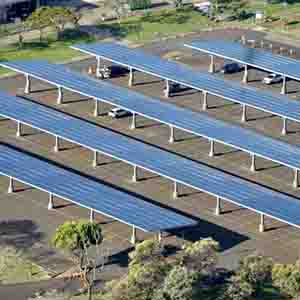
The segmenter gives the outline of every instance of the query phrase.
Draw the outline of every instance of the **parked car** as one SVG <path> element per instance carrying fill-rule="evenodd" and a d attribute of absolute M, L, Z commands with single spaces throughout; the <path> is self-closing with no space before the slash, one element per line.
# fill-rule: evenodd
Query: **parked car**
<path fill-rule="evenodd" d="M 210 10 L 211 6 L 211 2 L 209 1 L 205 1 L 207 2 L 194 3 L 193 5 L 194 9 L 202 13 L 203 14 L 208 14 Z"/>
<path fill-rule="evenodd" d="M 179 83 L 170 83 L 169 86 L 169 92 L 171 93 L 175 93 L 181 91 L 181 87 Z M 165 94 L 167 89 L 167 88 L 165 86 L 164 91 Z"/>
<path fill-rule="evenodd" d="M 262 82 L 265 84 L 270 85 L 270 84 L 279 83 L 283 81 L 283 77 L 282 76 L 277 74 L 272 73 L 267 76 L 263 78 Z"/>
<path fill-rule="evenodd" d="M 120 118 L 127 117 L 132 115 L 132 113 L 121 108 L 117 107 L 112 109 L 108 112 L 108 116 L 109 116 L 113 118 Z"/>
<path fill-rule="evenodd" d="M 225 64 L 221 70 L 221 73 L 225 74 L 229 74 L 239 72 L 243 70 L 244 68 L 244 67 L 237 63 L 228 63 L 226 64 Z"/>
<path fill-rule="evenodd" d="M 120 66 L 115 65 L 109 66 L 104 65 L 102 68 L 101 67 L 98 74 L 98 78 L 104 79 L 108 79 L 109 78 L 121 76 L 126 74 L 129 71 L 125 68 Z"/>

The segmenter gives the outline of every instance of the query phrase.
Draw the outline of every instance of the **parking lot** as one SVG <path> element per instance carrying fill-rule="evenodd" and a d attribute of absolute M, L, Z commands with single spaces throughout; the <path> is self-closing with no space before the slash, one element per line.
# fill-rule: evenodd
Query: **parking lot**
<path fill-rule="evenodd" d="M 0 136 L 1 140 L 80 172 L 105 181 L 119 188 L 174 209 L 198 219 L 199 227 L 169 235 L 164 238 L 165 243 L 180 245 L 184 239 L 193 241 L 206 237 L 212 237 L 221 243 L 220 263 L 228 267 L 234 267 L 240 258 L 255 251 L 270 256 L 281 262 L 293 262 L 299 257 L 300 230 L 268 218 L 266 220 L 267 232 L 258 233 L 259 215 L 231 204 L 223 202 L 224 213 L 220 216 L 214 216 L 215 199 L 209 195 L 181 186 L 179 199 L 174 200 L 172 196 L 172 182 L 152 174 L 143 172 L 142 179 L 135 183 L 131 181 L 132 167 L 104 156 L 99 157 L 100 164 L 96 169 L 92 167 L 92 152 L 63 141 L 63 150 L 58 153 L 53 152 L 54 138 L 26 127 L 24 137 L 15 138 L 16 126 L 12 121 L 0 120 Z M 76 94 L 65 92 L 65 104 L 56 106 L 57 91 L 52 86 L 33 80 L 33 92 L 28 97 L 41 103 L 93 123 L 199 162 L 207 164 L 229 173 L 300 198 L 300 192 L 292 187 L 293 173 L 290 169 L 262 159 L 257 159 L 258 171 L 253 174 L 249 169 L 250 157 L 245 153 L 232 148 L 216 145 L 216 156 L 212 158 L 208 156 L 209 144 L 207 140 L 176 130 L 177 143 L 172 144 L 168 143 L 169 127 L 138 116 L 136 130 L 129 129 L 131 118 L 113 119 L 105 115 L 96 118 L 92 115 L 94 102 Z M 0 243 L 9 243 L 21 248 L 30 249 L 34 260 L 56 272 L 63 270 L 71 265 L 69 258 L 53 250 L 48 242 L 58 225 L 69 219 L 88 218 L 89 211 L 56 199 L 56 210 L 47 211 L 48 194 L 19 185 L 16 193 L 10 195 L 6 193 L 8 182 L 7 178 L 0 177 L 0 194 L 1 200 L 0 221 L 8 220 L 1 224 L 0 231 L 5 233 L 0 236 Z M 186 89 L 167 99 L 163 95 L 164 82 L 157 78 L 137 72 L 133 89 L 142 93 L 171 103 L 258 131 L 263 134 L 287 141 L 296 145 L 300 143 L 299 133 L 300 125 L 289 121 L 289 134 L 284 137 L 280 135 L 282 122 L 280 118 L 249 108 L 248 113 L 249 122 L 240 124 L 241 109 L 239 105 L 209 95 L 209 109 L 205 112 L 201 111 L 202 96 L 200 92 Z M 114 276 L 121 273 L 126 266 L 128 250 L 133 246 L 129 243 L 131 228 L 97 214 L 96 220 L 103 224 L 105 240 L 104 246 L 113 257 L 112 262 L 107 268 Z M 207 56 L 194 53 L 187 49 L 179 49 L 181 55 L 179 61 L 200 70 L 207 70 L 209 62 Z M 0 80 L 0 88 L 13 94 L 23 95 L 24 81 L 22 76 Z M 265 86 L 260 82 L 266 73 L 251 71 L 249 86 L 270 90 L 279 95 L 281 85 Z M 300 83 L 288 81 L 289 98 L 297 101 L 300 90 Z M 92 60 L 73 63 L 70 67 L 84 72 L 96 61 Z M 128 77 L 124 76 L 110 79 L 115 84 L 127 87 Z M 240 81 L 242 74 L 225 75 L 227 79 Z M 164 55 L 172 49 L 161 48 L 161 53 L 158 47 L 154 53 Z M 143 239 L 153 237 L 138 231 L 138 238 Z M 112 108 L 104 104 L 103 108 L 106 113 Z M 221 67 L 222 61 L 217 59 L 217 68 Z M 152 46 L 144 50 L 153 52 Z"/>

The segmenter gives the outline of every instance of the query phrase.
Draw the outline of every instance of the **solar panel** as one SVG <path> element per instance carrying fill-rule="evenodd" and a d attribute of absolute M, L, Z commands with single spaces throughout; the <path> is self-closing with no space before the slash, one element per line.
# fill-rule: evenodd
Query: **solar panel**
<path fill-rule="evenodd" d="M 300 61 L 290 58 L 273 54 L 269 52 L 243 46 L 239 43 L 235 42 L 231 42 L 223 40 L 202 40 L 200 41 L 193 41 L 185 44 L 185 46 L 193 49 L 224 58 L 228 59 L 251 66 L 256 67 L 269 72 L 272 72 L 295 79 L 296 80 L 300 80 Z"/>
<path fill-rule="evenodd" d="M 44 61 L 31 61 L 25 62 L 20 61 L 16 62 L 7 62 L 6 65 L 22 72 L 26 72 L 37 78 L 44 80 L 53 84 L 60 85 L 68 89 L 89 97 L 93 97 L 134 112 L 138 114 L 192 133 L 231 146 L 292 168 L 300 169 L 299 148 L 269 137 L 261 135 L 252 131 L 220 121 L 210 117 L 205 114 L 197 113 L 154 99 L 124 88 L 113 85 L 109 83 L 93 79 L 80 73 L 68 70 L 64 66 L 51 64 Z"/>
<path fill-rule="evenodd" d="M 0 111 L 3 116 L 20 121 L 28 125 L 58 136 L 88 148 L 95 150 L 170 179 L 185 185 L 221 198 L 295 226 L 300 227 L 300 201 L 295 198 L 282 194 L 215 169 L 132 139 L 48 108 L 41 105 L 1 93 Z M 175 219 L 173 214 L 166 211 L 165 215 L 170 219 L 167 224 L 160 209 L 147 204 L 126 194 L 115 192 L 117 197 L 110 201 L 102 195 L 107 188 L 69 172 L 60 170 L 61 177 L 57 177 L 58 169 L 47 164 L 33 159 L 26 156 L 26 163 L 21 159 L 10 159 L 8 154 L 1 160 L 2 150 L 0 156 L 0 169 L 4 168 L 7 175 L 26 180 L 32 180 L 28 183 L 40 184 L 39 187 L 64 197 L 75 200 L 80 204 L 95 208 L 101 213 L 111 214 L 115 213 L 114 218 L 118 218 L 131 224 L 137 224 L 148 230 L 159 230 L 157 226 L 166 227 L 178 226 L 192 223 L 189 219 L 182 218 L 178 215 Z M 49 170 L 50 174 L 46 173 L 41 177 L 35 173 L 36 164 L 38 174 L 43 170 Z M 124 215 L 116 213 L 113 209 L 118 209 L 124 205 Z M 155 210 L 158 210 L 157 216 L 160 220 L 153 222 L 152 217 Z M 130 209 L 132 205 L 132 198 L 136 202 L 134 216 Z M 106 205 L 106 201 L 110 202 L 108 206 L 112 211 L 103 210 Z M 146 208 L 148 216 L 141 220 Z M 86 189 L 90 190 L 89 185 L 92 190 L 86 194 Z M 107 189 L 114 195 L 114 190 Z M 122 204 L 117 205 L 120 198 Z M 92 201 L 87 204 L 79 199 L 83 201 Z M 20 177 L 19 173 L 26 177 Z M 12 157 L 16 156 L 14 151 Z M 30 179 L 32 175 L 35 179 Z M 61 185 L 56 184 L 61 181 Z M 32 172 L 28 172 L 29 168 Z"/>
<path fill-rule="evenodd" d="M 94 209 L 97 212 L 129 225 L 133 225 L 142 230 L 148 232 L 156 232 L 179 227 L 195 225 L 196 221 L 166 209 L 142 200 L 136 197 L 80 175 L 44 161 L 3 144 L 0 144 L 0 173 L 47 192 L 77 204 L 82 207 Z"/>
<path fill-rule="evenodd" d="M 138 49 L 133 49 L 114 43 L 104 42 L 106 43 L 83 44 L 72 46 L 72 48 L 94 56 L 98 56 L 127 67 L 131 67 L 137 70 L 168 80 L 173 81 L 194 89 L 208 92 L 210 94 L 251 107 L 298 122 L 300 121 L 300 103 L 294 102 L 285 96 L 276 96 L 271 93 L 233 83 L 203 72 L 195 71 L 194 69 L 173 61 L 162 59 L 160 57 L 148 54 Z M 6 62 L 1 64 L 7 65 Z"/>

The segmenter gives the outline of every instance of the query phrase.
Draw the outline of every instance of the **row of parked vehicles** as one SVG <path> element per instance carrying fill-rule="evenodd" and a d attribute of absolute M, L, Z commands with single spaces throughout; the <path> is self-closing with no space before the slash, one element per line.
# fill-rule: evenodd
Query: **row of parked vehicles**
<path fill-rule="evenodd" d="M 101 79 L 108 79 L 114 77 L 118 77 L 128 73 L 126 69 L 115 65 L 109 66 L 104 65 L 98 72 L 97 77 Z M 244 67 L 237 63 L 226 63 L 222 68 L 220 72 L 224 74 L 230 74 L 240 72 L 244 70 Z M 108 116 L 115 118 L 120 118 L 127 117 L 132 115 L 132 113 L 121 108 L 117 107 L 112 109 L 108 112 Z M 272 73 L 263 78 L 262 82 L 268 85 L 276 83 L 279 83 L 283 81 L 283 76 L 276 74 Z M 171 82 L 169 88 L 169 93 L 175 93 L 180 92 L 182 88 L 180 84 Z M 166 87 L 163 91 L 166 92 Z"/>

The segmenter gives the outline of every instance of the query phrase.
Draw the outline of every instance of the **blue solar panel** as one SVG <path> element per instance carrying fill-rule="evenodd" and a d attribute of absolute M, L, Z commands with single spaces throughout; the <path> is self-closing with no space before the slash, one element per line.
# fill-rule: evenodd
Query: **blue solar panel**
<path fill-rule="evenodd" d="M 263 111 L 299 122 L 300 120 L 300 103 L 294 102 L 285 96 L 276 96 L 271 93 L 262 91 L 248 87 L 244 87 L 239 84 L 235 84 L 204 72 L 200 72 L 176 62 L 162 59 L 157 56 L 146 54 L 142 51 L 137 49 L 133 49 L 114 43 L 106 43 L 86 44 L 76 45 L 71 48 L 73 48 L 92 55 L 102 57 L 109 60 L 161 78 L 167 79 L 198 90 L 202 90 L 219 97 L 255 108 Z M 8 63 L 1 63 L 6 65 Z"/>
<path fill-rule="evenodd" d="M 293 146 L 287 143 L 267 137 L 246 129 L 223 122 L 210 117 L 205 114 L 197 113 L 178 107 L 174 105 L 162 102 L 127 89 L 113 85 L 107 82 L 96 80 L 76 72 L 71 71 L 60 65 L 51 64 L 44 61 L 31 61 L 25 62 L 19 61 L 17 62 L 7 62 L 6 65 L 22 72 L 27 72 L 38 78 L 48 82 L 63 86 L 68 89 L 90 97 L 94 97 L 134 112 L 160 122 L 165 123 L 197 135 L 206 137 L 256 155 L 290 167 L 300 169 L 300 164 L 299 147 Z"/>
<path fill-rule="evenodd" d="M 295 79 L 300 81 L 300 61 L 290 58 L 272 54 L 272 53 L 256 49 L 246 47 L 241 45 L 240 43 L 221 40 L 203 40 L 199 41 L 193 41 L 184 45 L 187 47 L 204 52 L 249 65 L 250 66 L 256 67 L 266 71 L 272 72 Z"/>
<path fill-rule="evenodd" d="M 194 225 L 197 223 L 189 218 L 147 202 L 126 193 L 92 180 L 46 162 L 2 144 L 0 144 L 0 173 L 4 175 L 9 176 L 42 190 L 52 193 L 57 196 L 75 203 L 86 208 L 91 208 L 100 213 L 120 221 L 129 225 L 133 225 L 144 231 L 155 232 L 186 226 Z"/>
<path fill-rule="evenodd" d="M 189 160 L 110 131 L 40 105 L 23 99 L 10 96 L 0 93 L 0 113 L 9 118 L 23 122 L 28 125 L 59 136 L 73 142 L 98 151 L 153 172 L 183 184 L 208 193 L 220 197 L 236 204 L 267 215 L 287 223 L 300 227 L 300 201 L 295 198 L 282 194 L 238 178 L 199 163 Z M 144 208 L 148 210 L 147 218 L 143 222 L 143 228 L 150 230 L 159 229 L 155 226 L 170 227 L 183 225 L 192 221 L 177 216 L 176 219 L 170 212 L 170 223 L 164 225 L 159 222 L 167 222 L 162 216 L 163 212 L 158 208 L 151 206 L 120 192 L 116 192 L 117 198 L 110 202 L 112 213 L 104 210 L 107 199 L 102 196 L 102 189 L 106 190 L 107 188 L 66 171 L 61 171 L 61 181 L 56 177 L 58 169 L 44 163 L 36 163 L 29 167 L 32 160 L 28 158 L 28 163 L 20 162 L 20 158 L 12 167 L 7 155 L 4 160 L 0 160 L 0 169 L 4 167 L 6 173 L 18 168 L 15 173 L 8 173 L 8 175 L 18 177 L 19 172 L 31 180 L 31 176 L 36 176 L 31 182 L 36 184 L 41 182 L 41 188 L 47 185 L 45 189 L 77 201 L 81 204 L 81 199 L 92 199 L 87 206 L 94 208 L 111 215 L 120 199 L 124 209 L 124 214 L 127 218 L 117 213 L 113 216 L 132 224 L 142 222 L 140 218 L 144 212 Z M 40 178 L 35 172 L 35 164 L 40 166 L 39 171 L 48 169 L 51 174 L 47 173 Z M 136 217 L 130 216 L 131 198 L 135 200 L 136 206 L 135 210 Z M 85 194 L 86 186 L 96 186 L 95 190 L 91 188 L 90 194 Z M 152 221 L 154 210 L 158 210 L 157 217 L 157 222 Z M 84 191 L 78 194 L 77 189 Z M 28 174 L 28 170 L 32 170 L 32 174 Z M 52 185 L 52 177 L 56 184 Z M 76 187 L 75 192 L 71 190 Z M 61 186 L 56 183 L 61 182 Z M 165 215 L 169 215 L 166 210 Z"/>

